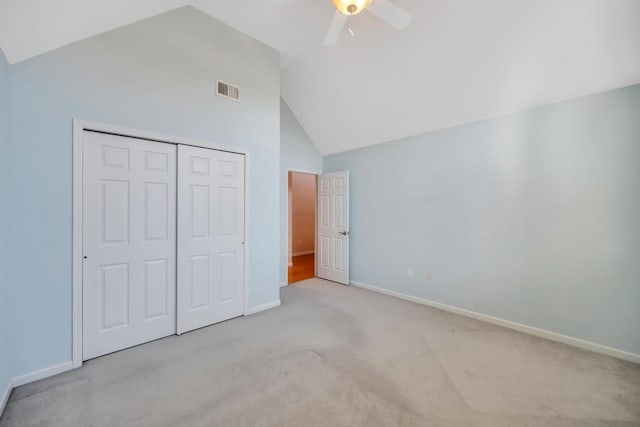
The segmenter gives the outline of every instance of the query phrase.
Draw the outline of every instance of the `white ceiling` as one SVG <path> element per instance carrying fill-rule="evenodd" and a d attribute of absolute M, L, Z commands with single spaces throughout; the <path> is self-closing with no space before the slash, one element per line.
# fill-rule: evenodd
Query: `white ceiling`
<path fill-rule="evenodd" d="M 0 0 L 0 44 L 11 63 L 17 62 L 55 48 L 189 3 L 207 13 L 282 52 L 282 95 L 321 153 L 328 154 L 391 140 L 519 110 L 640 82 L 640 0 L 393 0 L 396 4 L 413 15 L 414 19 L 405 31 L 399 33 L 367 12 L 350 19 L 349 24 L 356 36 L 345 33 L 337 46 L 322 47 L 324 35 L 335 10 L 330 0 L 94 0 Z"/>

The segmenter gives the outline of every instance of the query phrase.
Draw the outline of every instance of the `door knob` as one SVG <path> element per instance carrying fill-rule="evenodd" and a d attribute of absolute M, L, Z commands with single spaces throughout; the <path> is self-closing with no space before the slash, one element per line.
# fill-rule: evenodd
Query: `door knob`
<path fill-rule="evenodd" d="M 338 233 L 345 236 L 347 236 L 349 235 L 349 232 L 347 231 L 342 231 Z"/>

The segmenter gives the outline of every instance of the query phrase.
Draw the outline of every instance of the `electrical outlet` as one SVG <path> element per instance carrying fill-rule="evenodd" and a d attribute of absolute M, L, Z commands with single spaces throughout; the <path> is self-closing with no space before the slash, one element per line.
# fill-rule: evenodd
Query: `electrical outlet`
<path fill-rule="evenodd" d="M 433 276 L 431 272 L 428 272 L 427 275 L 427 280 L 429 281 L 433 281 Z"/>
<path fill-rule="evenodd" d="M 407 277 L 411 278 L 414 277 L 414 273 L 413 268 L 409 267 L 407 269 Z"/>

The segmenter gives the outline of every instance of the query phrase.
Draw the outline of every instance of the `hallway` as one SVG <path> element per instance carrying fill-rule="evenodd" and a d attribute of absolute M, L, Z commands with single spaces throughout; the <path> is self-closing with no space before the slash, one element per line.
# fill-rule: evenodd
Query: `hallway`
<path fill-rule="evenodd" d="M 315 277 L 315 254 L 310 254 L 306 255 L 296 256 L 292 257 L 293 261 L 293 266 L 288 267 L 288 284 L 290 284 L 311 278 Z"/>

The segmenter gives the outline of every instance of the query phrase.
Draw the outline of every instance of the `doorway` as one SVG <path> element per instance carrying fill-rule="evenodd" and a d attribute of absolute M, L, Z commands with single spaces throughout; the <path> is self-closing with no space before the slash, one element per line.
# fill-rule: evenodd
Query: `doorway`
<path fill-rule="evenodd" d="M 317 175 L 304 172 L 288 171 L 288 237 L 287 241 L 288 251 L 288 284 L 299 282 L 316 276 L 316 231 Z"/>

